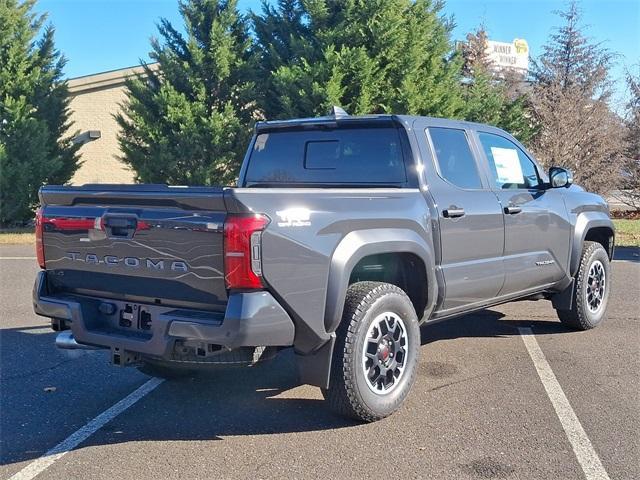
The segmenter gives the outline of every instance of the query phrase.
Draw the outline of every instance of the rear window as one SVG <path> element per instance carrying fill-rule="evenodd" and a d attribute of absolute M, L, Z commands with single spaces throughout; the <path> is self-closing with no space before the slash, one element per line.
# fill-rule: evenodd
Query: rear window
<path fill-rule="evenodd" d="M 248 186 L 261 183 L 274 184 L 372 184 L 399 185 L 407 182 L 399 131 L 394 127 L 368 127 L 366 128 L 350 128 L 274 131 L 258 134 L 249 161 L 245 181 Z"/>
<path fill-rule="evenodd" d="M 440 176 L 458 187 L 465 189 L 480 189 L 482 185 L 475 161 L 467 140 L 466 134 L 464 130 L 447 128 L 433 127 L 428 129 L 434 147 L 439 169 Z"/>

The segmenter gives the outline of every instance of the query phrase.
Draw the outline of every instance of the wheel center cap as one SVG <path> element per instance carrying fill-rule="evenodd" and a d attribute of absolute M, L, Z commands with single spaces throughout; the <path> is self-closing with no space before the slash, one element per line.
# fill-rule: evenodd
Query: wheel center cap
<path fill-rule="evenodd" d="M 379 359 L 383 362 L 387 361 L 390 355 L 390 350 L 388 346 L 384 344 L 381 344 L 380 347 L 378 354 Z"/>
<path fill-rule="evenodd" d="M 383 339 L 378 346 L 378 361 L 383 364 L 387 365 L 393 356 L 393 352 L 391 343 L 387 339 Z"/>

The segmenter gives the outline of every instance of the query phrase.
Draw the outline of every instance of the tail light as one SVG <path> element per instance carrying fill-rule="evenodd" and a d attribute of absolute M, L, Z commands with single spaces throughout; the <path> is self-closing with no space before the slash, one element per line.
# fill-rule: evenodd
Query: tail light
<path fill-rule="evenodd" d="M 261 247 L 261 233 L 270 221 L 267 216 L 257 214 L 255 215 L 231 215 L 227 217 L 224 226 L 224 246 L 225 280 L 228 289 L 258 289 L 263 288 L 262 278 Z"/>
<path fill-rule="evenodd" d="M 42 210 L 41 208 L 38 208 L 36 212 L 35 225 L 35 232 L 36 254 L 38 263 L 41 269 L 45 269 L 45 262 L 44 251 L 43 236 L 44 220 Z"/>

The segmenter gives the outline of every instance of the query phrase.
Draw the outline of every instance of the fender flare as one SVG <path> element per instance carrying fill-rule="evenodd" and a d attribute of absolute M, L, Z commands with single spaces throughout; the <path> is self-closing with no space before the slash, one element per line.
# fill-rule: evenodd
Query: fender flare
<path fill-rule="evenodd" d="M 605 227 L 611 230 L 612 236 L 615 236 L 615 229 L 612 222 L 607 213 L 599 211 L 586 211 L 578 214 L 576 219 L 573 236 L 570 259 L 570 276 L 573 277 L 576 273 L 578 269 L 584 241 L 589 229 L 600 227 Z M 613 247 L 608 253 L 611 257 L 613 253 Z"/>
<path fill-rule="evenodd" d="M 435 303 L 437 288 L 433 250 L 422 236 L 413 230 L 385 228 L 381 229 L 361 230 L 353 231 L 346 235 L 337 246 L 331 259 L 328 279 L 324 321 L 326 332 L 331 333 L 335 332 L 341 320 L 350 277 L 353 269 L 362 258 L 373 254 L 394 253 L 412 253 L 421 259 L 425 266 L 427 282 L 427 305 L 425 311 L 430 311 Z M 424 312 L 416 312 L 420 319 Z"/>

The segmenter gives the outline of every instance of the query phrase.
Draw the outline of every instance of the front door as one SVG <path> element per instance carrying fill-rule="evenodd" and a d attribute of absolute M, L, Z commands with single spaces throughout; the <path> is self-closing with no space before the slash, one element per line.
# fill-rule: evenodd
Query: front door
<path fill-rule="evenodd" d="M 568 221 L 562 189 L 552 189 L 546 188 L 537 166 L 521 148 L 509 139 L 498 134 L 478 131 L 477 138 L 485 155 L 492 183 L 491 187 L 499 199 L 504 215 L 505 233 L 504 261 L 506 280 L 500 294 L 513 294 L 537 288 L 560 280 L 564 275 L 568 263 L 571 234 L 571 226 Z"/>
<path fill-rule="evenodd" d="M 504 281 L 504 270 L 502 260 L 504 233 L 503 217 L 500 205 L 494 193 L 488 188 L 486 175 L 482 175 L 468 140 L 469 132 L 464 129 L 448 128 L 433 126 L 423 130 L 425 157 L 431 158 L 433 167 L 426 162 L 425 174 L 429 188 L 438 212 L 440 236 L 441 273 L 444 280 L 444 299 L 436 314 L 445 315 L 494 298 L 499 293 Z"/>

